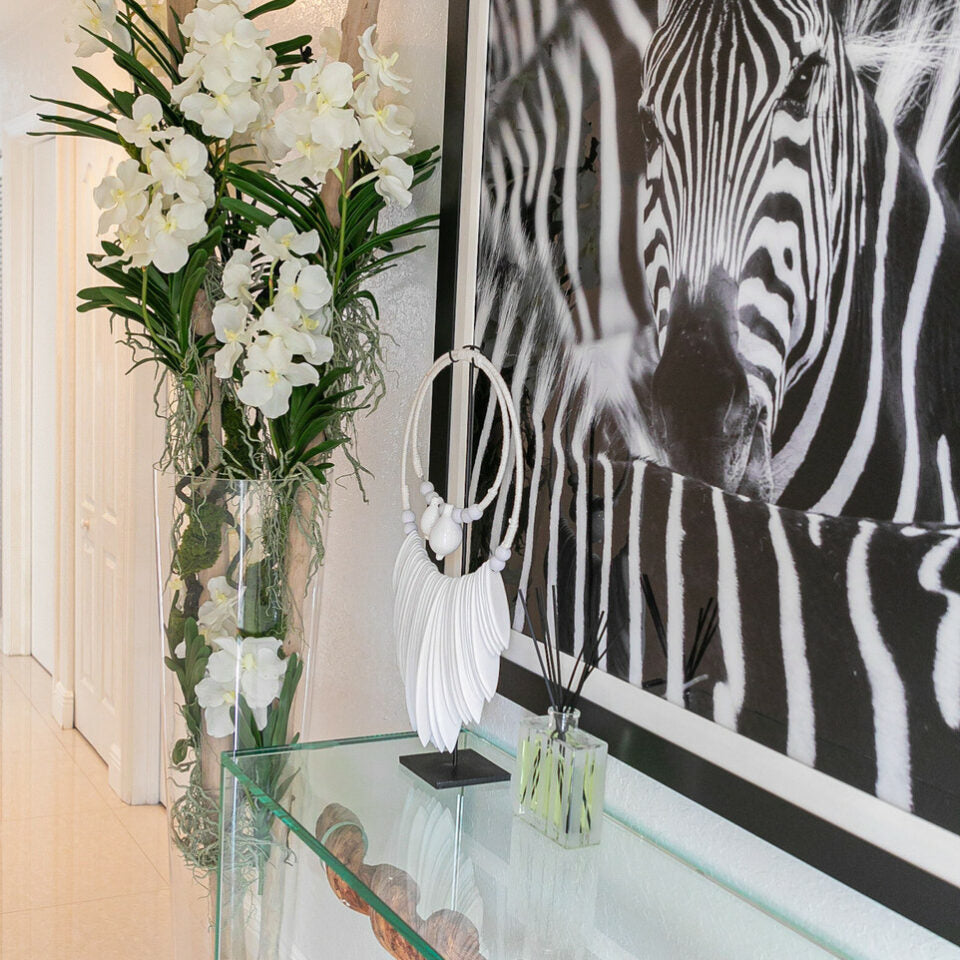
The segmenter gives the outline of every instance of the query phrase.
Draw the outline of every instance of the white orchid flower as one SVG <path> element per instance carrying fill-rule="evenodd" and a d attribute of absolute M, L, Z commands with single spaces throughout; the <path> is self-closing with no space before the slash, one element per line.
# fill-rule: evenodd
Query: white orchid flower
<path fill-rule="evenodd" d="M 305 180 L 322 181 L 329 171 L 337 167 L 341 159 L 341 152 L 339 148 L 316 142 L 313 138 L 311 128 L 315 115 L 306 109 L 294 108 L 281 113 L 276 119 L 274 127 L 278 139 L 285 147 L 290 156 L 275 172 L 286 182 L 295 183 Z"/>
<path fill-rule="evenodd" d="M 197 619 L 198 625 L 208 637 L 220 637 L 234 634 L 238 628 L 238 591 L 232 587 L 224 576 L 212 577 L 207 584 L 209 599 L 200 606 Z"/>
<path fill-rule="evenodd" d="M 414 118 L 412 111 L 401 105 L 389 103 L 377 108 L 372 115 L 360 118 L 361 141 L 364 149 L 371 157 L 378 158 L 388 155 L 398 155 L 409 151 L 413 146 L 411 129 Z"/>
<path fill-rule="evenodd" d="M 298 68 L 293 75 L 294 86 L 300 93 L 298 100 L 307 114 L 295 117 L 297 138 L 303 137 L 306 115 L 310 118 L 309 127 L 311 139 L 317 144 L 335 150 L 347 149 L 355 144 L 359 138 L 359 128 L 353 110 L 346 107 L 354 93 L 352 68 L 347 63 L 314 61 Z"/>
<path fill-rule="evenodd" d="M 259 118 L 260 110 L 250 91 L 249 85 L 241 82 L 228 82 L 221 84 L 215 84 L 209 93 L 200 91 L 189 94 L 182 99 L 180 106 L 187 118 L 199 124 L 206 135 L 222 139 L 229 139 L 237 133 L 243 133 Z"/>
<path fill-rule="evenodd" d="M 205 47 L 204 52 L 208 67 L 219 68 L 225 71 L 234 82 L 247 83 L 257 74 L 262 62 L 268 31 L 259 29 L 233 2 L 222 2 L 211 8 L 197 8 L 185 17 L 182 27 L 184 36 Z"/>
<path fill-rule="evenodd" d="M 302 312 L 311 313 L 320 309 L 330 302 L 332 294 L 332 286 L 324 268 L 316 264 L 312 265 L 297 259 L 291 259 L 281 264 L 277 282 L 277 291 L 275 302 L 279 310 L 289 315 L 296 310 L 294 304 L 302 308 Z"/>
<path fill-rule="evenodd" d="M 272 307 L 264 310 L 257 323 L 257 328 L 270 338 L 278 338 L 291 355 L 303 354 L 312 350 L 312 342 L 305 332 L 298 328 L 298 324 Z"/>
<path fill-rule="evenodd" d="M 273 111 L 269 111 L 261 105 L 261 115 L 258 121 L 248 129 L 248 133 L 255 144 L 259 149 L 264 159 L 275 164 L 282 160 L 289 152 L 289 148 L 280 137 L 276 128 L 276 120 L 273 115 Z"/>
<path fill-rule="evenodd" d="M 330 108 L 313 118 L 310 125 L 310 135 L 314 143 L 332 150 L 340 151 L 350 149 L 360 140 L 360 127 L 354 112 L 350 109 Z"/>
<path fill-rule="evenodd" d="M 285 261 L 300 256 L 316 253 L 319 248 L 319 234 L 315 229 L 304 233 L 298 233 L 293 223 L 288 218 L 277 218 L 269 228 L 258 227 L 257 236 L 262 252 L 271 259 Z"/>
<path fill-rule="evenodd" d="M 241 301 L 248 301 L 252 299 L 250 291 L 254 279 L 252 265 L 252 252 L 245 249 L 240 249 L 233 252 L 233 253 L 224 266 L 221 283 L 224 292 L 230 300 Z"/>
<path fill-rule="evenodd" d="M 163 211 L 161 198 L 155 196 L 146 218 L 145 227 L 146 236 L 154 244 L 151 260 L 160 272 L 173 273 L 182 268 L 188 261 L 190 245 L 204 238 L 207 230 L 205 221 L 206 211 L 204 203 L 200 201 L 181 201 L 173 204 L 168 211 Z"/>
<path fill-rule="evenodd" d="M 373 35 L 376 29 L 375 24 L 366 29 L 359 40 L 359 50 L 363 64 L 364 71 L 380 85 L 389 87 L 403 94 L 409 93 L 410 78 L 403 77 L 396 73 L 393 68 L 399 56 L 396 52 L 388 57 L 381 55 L 374 46 Z"/>
<path fill-rule="evenodd" d="M 393 203 L 405 209 L 412 202 L 412 195 L 410 191 L 414 173 L 413 167 L 400 157 L 388 156 L 375 165 L 377 175 L 374 185 L 376 192 L 386 199 L 388 203 Z"/>
<path fill-rule="evenodd" d="M 349 64 L 337 61 L 328 62 L 324 59 L 312 61 L 299 67 L 293 72 L 291 79 L 300 103 L 317 113 L 330 109 L 342 108 L 346 106 L 353 95 L 353 71 Z"/>
<path fill-rule="evenodd" d="M 247 328 L 248 308 L 244 303 L 226 300 L 221 300 L 215 306 L 212 313 L 212 320 L 217 339 L 225 345 L 218 350 L 214 357 L 215 371 L 218 378 L 227 379 L 232 377 L 235 364 L 243 354 L 244 348 L 252 338 Z"/>
<path fill-rule="evenodd" d="M 299 304 L 290 297 L 282 301 L 278 299 L 270 309 L 280 320 L 294 331 L 294 336 L 288 335 L 286 341 L 291 350 L 302 355 L 305 361 L 316 366 L 322 366 L 332 358 L 334 350 L 333 340 L 325 334 L 330 324 L 329 312 L 327 307 L 311 312 L 305 312 Z"/>
<path fill-rule="evenodd" d="M 151 174 L 159 183 L 163 192 L 169 196 L 177 196 L 186 201 L 200 200 L 208 209 L 214 202 L 214 180 L 205 170 L 209 159 L 206 147 L 197 139 L 189 135 L 175 137 L 163 150 L 155 148 L 145 153 L 145 162 Z"/>
<path fill-rule="evenodd" d="M 119 225 L 138 217 L 146 210 L 149 200 L 147 191 L 152 182 L 152 178 L 143 172 L 137 160 L 130 158 L 118 164 L 115 175 L 105 177 L 94 191 L 94 199 L 97 205 L 103 212 L 99 220 L 98 231 L 103 235 L 112 225 Z"/>
<path fill-rule="evenodd" d="M 211 704 L 207 709 L 207 727 L 212 736 L 223 736 L 233 732 L 233 725 L 228 729 L 224 718 L 229 719 L 229 710 L 236 702 L 238 689 L 254 716 L 258 729 L 265 729 L 268 708 L 280 694 L 288 660 L 280 658 L 281 641 L 275 637 L 246 638 L 239 640 L 225 636 L 215 641 L 221 648 L 210 656 L 204 681 L 203 697 Z M 227 732 L 214 734 L 211 729 L 211 721 L 218 730 Z M 197 684 L 198 700 L 201 691 Z"/>
<path fill-rule="evenodd" d="M 263 729 L 266 724 L 266 710 L 280 694 L 288 662 L 278 656 L 282 641 L 273 637 L 251 638 L 243 638 L 239 651 L 241 693 L 253 712 L 259 729 Z"/>
<path fill-rule="evenodd" d="M 145 149 L 149 147 L 154 139 L 162 138 L 164 134 L 157 130 L 164 117 L 161 105 L 157 98 L 149 94 L 143 94 L 134 101 L 132 109 L 132 118 L 120 117 L 117 121 L 117 131 L 123 140 L 136 146 L 141 149 Z"/>
<path fill-rule="evenodd" d="M 302 353 L 307 362 L 316 366 L 322 366 L 332 359 L 334 351 L 334 344 L 331 338 L 317 329 L 312 330 L 306 329 L 303 334 L 310 339 L 310 347 Z"/>
<path fill-rule="evenodd" d="M 184 78 L 181 83 L 174 85 L 171 90 L 171 100 L 179 105 L 185 97 L 198 91 L 202 85 L 203 75 L 202 69 L 203 65 L 203 56 L 201 51 L 190 49 L 185 54 L 178 68 L 179 75 Z"/>
<path fill-rule="evenodd" d="M 293 363 L 291 352 L 279 337 L 264 336 L 258 338 L 248 349 L 245 364 L 246 373 L 237 394 L 242 403 L 256 407 L 268 418 L 272 419 L 287 413 L 292 387 L 309 383 L 315 384 L 320 380 L 316 368 L 306 363 Z"/>
<path fill-rule="evenodd" d="M 366 117 L 374 115 L 377 109 L 377 99 L 380 93 L 380 87 L 375 78 L 368 75 L 356 88 L 352 102 L 358 114 L 362 117 Z"/>
<path fill-rule="evenodd" d="M 235 679 L 231 677 L 227 682 L 220 682 L 212 675 L 211 664 L 219 654 L 214 652 L 208 662 L 208 673 L 196 686 L 195 690 L 198 703 L 204 711 L 205 724 L 208 735 L 215 739 L 230 736 L 235 732 L 235 721 L 231 716 L 231 710 L 237 706 Z M 224 675 L 227 661 L 222 664 L 218 663 L 212 667 L 220 675 Z M 236 658 L 231 659 L 236 665 Z"/>
<path fill-rule="evenodd" d="M 147 235 L 145 218 L 134 217 L 119 225 L 116 240 L 117 245 L 121 248 L 121 255 L 104 257 L 99 263 L 104 266 L 119 262 L 128 262 L 130 267 L 138 269 L 148 266 L 153 260 L 156 250 L 156 246 L 153 240 Z"/>
<path fill-rule="evenodd" d="M 283 70 L 276 65 L 276 55 L 274 51 L 267 49 L 265 55 L 265 59 L 257 76 L 251 84 L 251 92 L 260 104 L 275 109 L 281 105 L 285 96 L 285 91 L 282 83 L 283 79 Z"/>
<path fill-rule="evenodd" d="M 77 44 L 76 56 L 85 58 L 104 51 L 108 48 L 101 40 L 108 39 L 125 50 L 129 50 L 131 46 L 129 31 L 117 22 L 117 7 L 114 0 L 74 0 L 72 8 L 73 17 L 67 28 L 65 36 L 67 42 Z"/>
<path fill-rule="evenodd" d="M 330 171 L 338 166 L 341 156 L 341 151 L 315 143 L 310 139 L 298 140 L 291 150 L 291 155 L 274 170 L 275 175 L 285 183 L 296 184 L 307 181 L 322 183 Z"/>

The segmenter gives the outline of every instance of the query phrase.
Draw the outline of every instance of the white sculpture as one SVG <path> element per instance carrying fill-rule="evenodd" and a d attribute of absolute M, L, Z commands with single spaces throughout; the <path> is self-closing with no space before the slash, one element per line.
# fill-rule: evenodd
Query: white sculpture
<path fill-rule="evenodd" d="M 403 512 L 401 517 L 406 533 L 394 567 L 394 621 L 399 666 L 404 679 L 408 714 L 424 745 L 430 742 L 446 751 L 454 750 L 463 722 L 479 721 L 483 706 L 496 692 L 500 659 L 510 640 L 509 608 L 501 573 L 510 554 L 520 517 L 523 469 L 518 417 L 509 389 L 492 363 L 475 347 L 463 347 L 438 358 L 419 386 L 405 430 L 401 474 Z M 429 388 L 438 374 L 453 362 L 470 362 L 490 378 L 503 423 L 503 438 L 499 468 L 490 489 L 480 502 L 461 508 L 444 502 L 424 476 L 417 446 L 419 416 Z M 462 525 L 479 519 L 498 494 L 512 460 L 514 476 L 513 505 L 503 539 L 477 571 L 450 578 L 436 568 L 427 551 L 425 537 L 438 560 L 457 550 L 463 539 Z M 413 466 L 427 504 L 418 525 L 407 484 L 407 462 L 412 450 Z"/>

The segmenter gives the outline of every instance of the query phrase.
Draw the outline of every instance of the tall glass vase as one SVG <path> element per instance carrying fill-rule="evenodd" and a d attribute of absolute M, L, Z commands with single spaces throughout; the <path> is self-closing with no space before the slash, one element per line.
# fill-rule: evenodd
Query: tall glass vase
<path fill-rule="evenodd" d="M 219 842 L 220 755 L 223 751 L 288 745 L 298 739 L 303 726 L 309 692 L 307 630 L 316 603 L 319 562 L 316 489 L 300 481 L 254 480 L 185 476 L 156 471 L 157 534 L 164 664 L 164 750 L 171 875 L 170 884 L 175 960 L 213 960 L 216 879 L 220 857 Z M 268 868 L 283 848 L 282 825 L 249 797 L 246 811 L 251 881 L 263 887 L 270 877 L 283 875 Z M 277 789 L 293 789 L 281 764 L 270 770 Z"/>

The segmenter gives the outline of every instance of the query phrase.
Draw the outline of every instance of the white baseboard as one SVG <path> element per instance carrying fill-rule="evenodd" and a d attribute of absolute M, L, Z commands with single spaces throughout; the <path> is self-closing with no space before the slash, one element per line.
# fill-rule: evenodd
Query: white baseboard
<path fill-rule="evenodd" d="M 75 697 L 73 691 L 65 688 L 59 680 L 54 683 L 51 702 L 51 712 L 58 725 L 63 729 L 72 729 L 75 724 Z"/>
<path fill-rule="evenodd" d="M 112 744 L 108 752 L 107 762 L 108 768 L 108 783 L 111 788 L 119 797 L 123 798 L 121 779 L 121 753 L 119 744 Z"/>

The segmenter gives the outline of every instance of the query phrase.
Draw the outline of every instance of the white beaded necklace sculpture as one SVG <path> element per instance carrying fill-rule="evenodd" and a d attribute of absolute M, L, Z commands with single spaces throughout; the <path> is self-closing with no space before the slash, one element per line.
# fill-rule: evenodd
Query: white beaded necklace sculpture
<path fill-rule="evenodd" d="M 446 354 L 436 361 L 418 388 L 404 434 L 401 486 L 405 535 L 394 568 L 394 621 L 399 668 L 404 679 L 408 714 L 424 745 L 430 742 L 446 751 L 453 751 L 463 722 L 479 721 L 482 709 L 496 691 L 501 653 L 508 647 L 510 638 L 509 608 L 501 573 L 509 557 L 520 519 L 523 467 L 518 416 L 506 383 L 488 359 L 475 347 L 462 347 Z M 438 374 L 453 362 L 471 362 L 490 379 L 504 425 L 499 468 L 490 489 L 478 503 L 459 508 L 444 502 L 424 476 L 418 449 L 418 422 L 426 394 Z M 514 471 L 513 505 L 503 538 L 478 570 L 453 578 L 440 572 L 428 554 L 425 539 L 438 560 L 454 552 L 462 543 L 462 524 L 478 520 L 497 495 L 507 473 L 512 448 Z M 412 450 L 413 467 L 427 504 L 418 526 L 407 483 L 407 462 Z"/>

